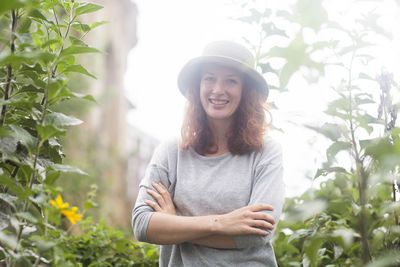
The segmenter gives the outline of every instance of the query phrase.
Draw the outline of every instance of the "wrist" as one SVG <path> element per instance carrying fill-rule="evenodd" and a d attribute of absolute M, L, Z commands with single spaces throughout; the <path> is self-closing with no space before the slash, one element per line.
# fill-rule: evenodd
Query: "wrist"
<path fill-rule="evenodd" d="M 211 219 L 211 227 L 210 227 L 212 235 L 213 234 L 221 234 L 222 230 L 222 225 L 221 221 L 222 219 L 222 215 L 212 215 L 210 219 Z"/>

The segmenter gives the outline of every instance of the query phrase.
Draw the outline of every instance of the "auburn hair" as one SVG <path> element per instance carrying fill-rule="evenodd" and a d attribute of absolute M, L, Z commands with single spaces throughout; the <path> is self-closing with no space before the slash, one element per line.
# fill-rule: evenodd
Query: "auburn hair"
<path fill-rule="evenodd" d="M 240 155 L 255 151 L 256 152 L 261 152 L 264 144 L 264 136 L 270 124 L 266 122 L 266 111 L 272 121 L 272 118 L 269 109 L 260 93 L 256 90 L 248 86 L 250 84 L 245 77 L 243 83 L 242 97 L 238 107 L 233 116 L 234 117 L 228 137 L 228 148 L 231 153 L 235 155 Z M 189 146 L 195 149 L 196 152 L 202 155 L 215 153 L 218 149 L 214 141 L 214 137 L 207 121 L 207 117 L 200 100 L 200 76 L 192 90 L 187 90 L 186 96 L 187 100 L 184 119 L 181 130 L 182 141 L 180 147 L 182 149 L 188 149 Z"/>

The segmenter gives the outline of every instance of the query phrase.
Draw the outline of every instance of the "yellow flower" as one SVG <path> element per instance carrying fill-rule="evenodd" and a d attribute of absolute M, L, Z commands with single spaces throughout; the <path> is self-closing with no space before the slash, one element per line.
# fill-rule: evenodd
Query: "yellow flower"
<path fill-rule="evenodd" d="M 54 200 L 50 200 L 50 204 L 55 207 L 59 209 L 61 214 L 62 214 L 73 224 L 77 223 L 75 222 L 77 221 L 81 221 L 83 215 L 77 213 L 78 208 L 77 207 L 73 207 L 70 209 L 68 209 L 69 205 L 70 204 L 66 202 L 64 203 L 62 198 L 61 195 L 58 195 L 55 201 Z"/>
<path fill-rule="evenodd" d="M 54 200 L 50 200 L 50 204 L 57 208 L 62 209 L 68 208 L 69 206 L 70 205 L 66 202 L 64 203 L 62 198 L 61 195 L 58 195 L 55 201 Z"/>
<path fill-rule="evenodd" d="M 77 223 L 75 222 L 77 221 L 81 221 L 82 217 L 82 214 L 80 214 L 76 213 L 76 212 L 78 208 L 77 207 L 73 207 L 69 210 L 65 209 L 61 210 L 61 213 L 65 216 L 66 216 L 69 221 L 73 224 Z"/>

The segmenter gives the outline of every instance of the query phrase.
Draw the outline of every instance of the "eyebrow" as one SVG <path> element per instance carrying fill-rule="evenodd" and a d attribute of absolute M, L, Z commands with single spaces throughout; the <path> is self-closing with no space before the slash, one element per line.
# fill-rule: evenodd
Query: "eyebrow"
<path fill-rule="evenodd" d="M 230 74 L 226 76 L 229 77 L 235 77 L 240 78 L 240 75 L 234 74 Z M 204 72 L 203 75 L 209 74 L 212 75 L 216 75 L 214 73 L 210 72 L 206 71 L 208 72 Z"/>

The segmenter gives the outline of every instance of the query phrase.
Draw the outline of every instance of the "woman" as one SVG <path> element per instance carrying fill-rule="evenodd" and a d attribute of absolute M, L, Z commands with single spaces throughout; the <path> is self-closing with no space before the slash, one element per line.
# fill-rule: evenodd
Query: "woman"
<path fill-rule="evenodd" d="M 188 100 L 185 118 L 182 128 L 182 137 L 180 141 L 175 140 L 163 143 L 156 150 L 141 183 L 132 221 L 135 236 L 138 240 L 162 245 L 160 252 L 160 266 L 277 266 L 270 239 L 280 216 L 284 198 L 284 185 L 282 179 L 282 159 L 280 145 L 270 139 L 264 139 L 266 127 L 264 104 L 268 95 L 268 88 L 265 79 L 251 65 L 254 61 L 251 53 L 244 47 L 235 43 L 226 41 L 218 41 L 208 45 L 201 56 L 190 60 L 182 69 L 178 78 L 178 88 Z"/>

